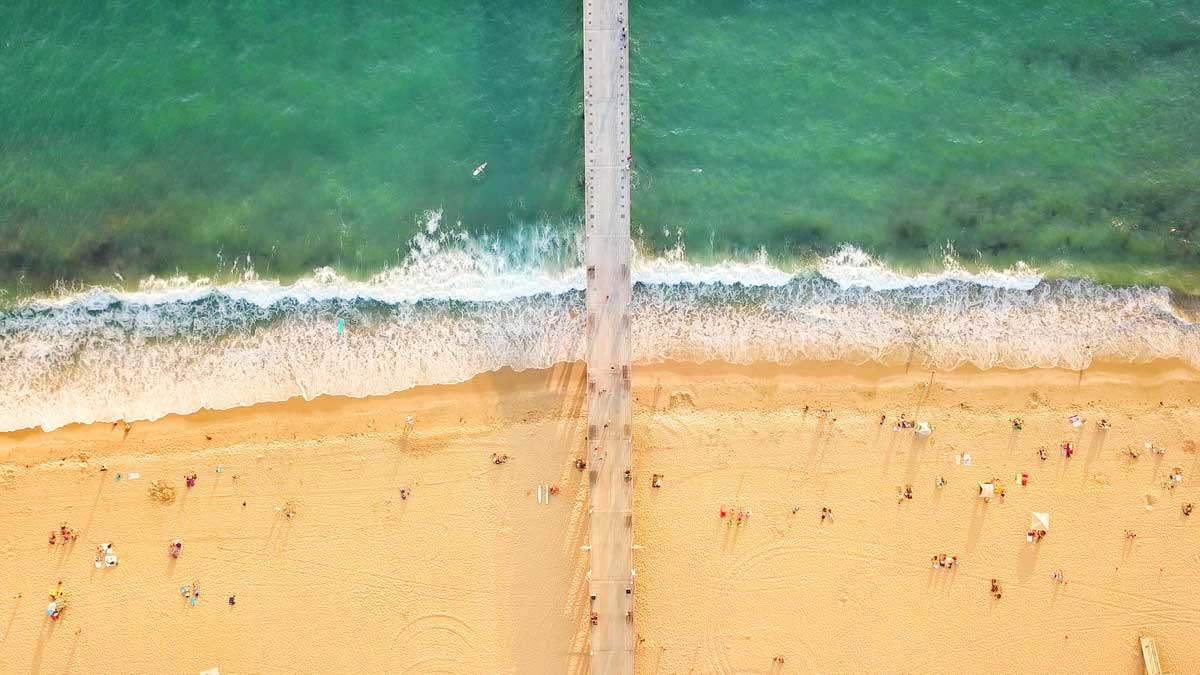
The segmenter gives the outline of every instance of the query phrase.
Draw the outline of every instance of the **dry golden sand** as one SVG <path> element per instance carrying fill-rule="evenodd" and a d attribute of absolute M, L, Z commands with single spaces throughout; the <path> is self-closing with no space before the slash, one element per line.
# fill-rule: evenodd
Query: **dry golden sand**
<path fill-rule="evenodd" d="M 1200 672 L 1200 512 L 1185 519 L 1180 504 L 1200 500 L 1200 388 L 1195 373 L 1175 364 L 1094 368 L 1083 375 L 1061 371 L 921 371 L 831 364 L 788 367 L 672 364 L 637 368 L 635 427 L 638 673 L 1141 673 L 1137 637 L 1153 635 L 1169 672 Z M 134 424 L 128 438 L 106 424 L 0 435 L 0 673 L 190 674 L 217 665 L 224 675 L 284 673 L 578 673 L 586 670 L 586 480 L 571 464 L 583 452 L 579 364 L 539 372 L 487 374 L 462 385 L 427 387 L 383 398 L 283 403 Z M 62 579 L 70 605 L 59 623 L 43 618 L 47 589 Z M 1050 535 L 1035 547 L 1023 538 L 1032 510 L 1051 513 Z M 900 412 L 934 424 L 928 441 L 890 428 Z M 976 498 L 977 483 L 994 477 L 1008 483 L 1007 498 L 984 504 Z M 94 545 L 110 540 L 121 558 L 117 569 L 95 570 Z M 46 535 L 64 521 L 82 534 L 71 546 L 48 546 Z M 720 506 L 753 510 L 747 525 L 728 527 L 717 517 Z M 957 571 L 933 570 L 928 560 L 940 552 L 960 557 Z M 176 498 L 166 504 L 149 493 L 154 480 L 174 483 Z M 1148 440 L 1168 451 L 1133 459 L 1121 452 Z M 547 506 L 535 500 L 539 481 L 563 488 Z M 190 608 L 178 587 L 198 581 L 202 599 Z M 1162 484 L 1173 467 L 1184 469 L 1183 486 L 1169 491 Z M 172 562 L 166 548 L 175 536 L 184 540 L 183 556 Z M 1064 439 L 1076 440 L 1076 456 L 1065 460 L 1056 449 Z M 915 499 L 898 504 L 896 486 L 912 483 Z M 1090 422 L 1078 433 L 1064 419 L 1076 411 Z M 1003 585 L 1000 601 L 987 593 L 993 576 Z M 490 463 L 493 451 L 513 457 L 505 466 Z M 662 489 L 650 488 L 650 473 L 665 474 Z M 955 465 L 953 457 L 970 452 L 973 466 Z M 183 475 L 198 472 L 196 488 L 185 489 Z M 278 510 L 290 501 L 298 511 L 290 520 Z M 820 508 L 832 508 L 834 522 L 821 524 Z M 1012 416 L 1025 418 L 1025 430 L 1011 431 Z M 1114 423 L 1106 433 L 1095 426 L 1102 416 Z M 1049 579 L 1062 569 L 1067 585 Z"/>

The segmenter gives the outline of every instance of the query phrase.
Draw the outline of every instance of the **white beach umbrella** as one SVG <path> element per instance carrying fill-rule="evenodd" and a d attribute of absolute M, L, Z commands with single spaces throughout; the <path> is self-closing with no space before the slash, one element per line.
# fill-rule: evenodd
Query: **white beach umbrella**
<path fill-rule="evenodd" d="M 1048 531 L 1050 526 L 1050 518 L 1048 513 L 1032 512 L 1031 515 L 1030 529 Z"/>
<path fill-rule="evenodd" d="M 989 499 L 994 496 L 994 485 L 991 483 L 980 483 L 979 486 L 979 496 L 985 499 Z"/>

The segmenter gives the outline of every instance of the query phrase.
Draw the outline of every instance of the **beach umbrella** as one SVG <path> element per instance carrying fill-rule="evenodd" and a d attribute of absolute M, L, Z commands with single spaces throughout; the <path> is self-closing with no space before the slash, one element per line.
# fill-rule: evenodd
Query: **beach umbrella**
<path fill-rule="evenodd" d="M 994 496 L 994 485 L 991 483 L 980 483 L 979 486 L 979 496 L 985 499 L 989 499 Z"/>
<path fill-rule="evenodd" d="M 1030 530 L 1039 530 L 1048 531 L 1050 519 L 1048 513 L 1032 512 L 1031 515 Z"/>
<path fill-rule="evenodd" d="M 51 601 L 48 605 L 46 609 L 46 616 L 53 616 L 56 612 L 58 608 L 58 601 Z"/>
<path fill-rule="evenodd" d="M 917 424 L 915 433 L 921 436 L 929 436 L 932 432 L 932 428 L 926 421 L 922 421 Z"/>

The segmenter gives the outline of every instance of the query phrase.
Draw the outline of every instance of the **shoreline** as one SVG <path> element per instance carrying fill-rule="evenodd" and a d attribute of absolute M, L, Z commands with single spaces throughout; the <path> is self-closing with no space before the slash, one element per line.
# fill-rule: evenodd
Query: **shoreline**
<path fill-rule="evenodd" d="M 635 377 L 648 373 L 697 374 L 707 372 L 726 374 L 745 373 L 758 376 L 779 377 L 832 378 L 845 383 L 861 384 L 875 380 L 884 381 L 914 372 L 933 372 L 944 376 L 982 378 L 1001 378 L 1019 373 L 1042 374 L 1054 379 L 1075 377 L 1079 384 L 1100 378 L 1101 383 L 1116 380 L 1132 381 L 1145 377 L 1168 377 L 1174 380 L 1200 379 L 1200 372 L 1177 357 L 1140 363 L 1100 361 L 1081 371 L 1059 367 L 1047 368 L 1034 367 L 1018 369 L 1001 366 L 985 369 L 968 364 L 947 370 L 884 364 L 873 361 L 858 363 L 835 361 L 809 361 L 787 364 L 759 361 L 748 364 L 737 364 L 722 360 L 699 362 L 672 361 L 634 364 Z M 437 397 L 443 389 L 464 387 L 468 390 L 517 385 L 525 377 L 534 377 L 537 373 L 582 367 L 582 361 L 556 363 L 549 368 L 532 368 L 518 371 L 506 366 L 497 370 L 480 373 L 459 382 L 419 385 L 393 393 L 356 396 L 321 394 L 310 399 L 298 395 L 283 401 L 268 401 L 220 409 L 203 408 L 189 413 L 170 413 L 153 420 L 129 420 L 135 426 L 156 425 L 165 428 L 235 423 L 239 417 L 286 412 L 298 413 L 305 406 L 314 414 L 330 413 L 362 401 L 368 405 L 386 406 L 412 399 L 419 401 Z M 95 430 L 106 431 L 119 422 L 73 423 L 47 431 L 37 427 L 0 432 L 0 462 L 4 462 L 5 450 L 41 437 L 55 434 L 81 439 L 90 437 Z"/>

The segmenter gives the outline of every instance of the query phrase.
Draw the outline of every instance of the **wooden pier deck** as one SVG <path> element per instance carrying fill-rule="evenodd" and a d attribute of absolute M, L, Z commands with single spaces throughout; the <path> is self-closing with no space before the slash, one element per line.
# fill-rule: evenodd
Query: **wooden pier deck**
<path fill-rule="evenodd" d="M 631 293 L 630 258 L 629 104 L 627 0 L 583 0 L 585 128 L 585 222 L 587 278 L 587 438 L 590 490 L 590 550 L 589 591 L 593 621 L 589 645 L 589 671 L 593 674 L 633 674 L 634 628 L 633 521 L 632 480 L 625 475 L 632 467 L 631 344 L 629 305 Z"/>

